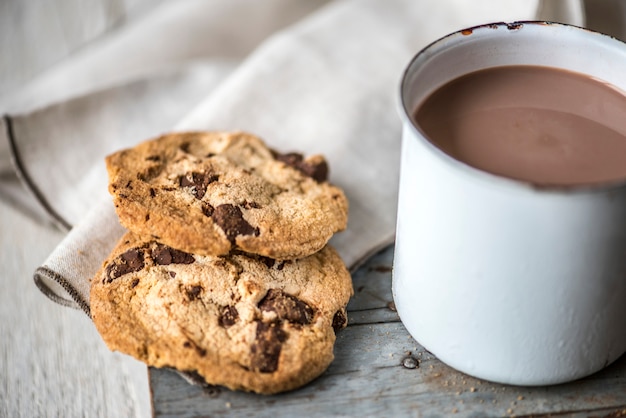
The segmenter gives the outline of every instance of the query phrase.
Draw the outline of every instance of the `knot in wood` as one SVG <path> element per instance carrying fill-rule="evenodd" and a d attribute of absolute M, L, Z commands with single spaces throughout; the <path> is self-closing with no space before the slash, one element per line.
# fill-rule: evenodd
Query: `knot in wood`
<path fill-rule="evenodd" d="M 414 369 L 419 367 L 419 361 L 415 358 L 412 356 L 406 356 L 402 361 L 402 366 L 408 369 Z"/>

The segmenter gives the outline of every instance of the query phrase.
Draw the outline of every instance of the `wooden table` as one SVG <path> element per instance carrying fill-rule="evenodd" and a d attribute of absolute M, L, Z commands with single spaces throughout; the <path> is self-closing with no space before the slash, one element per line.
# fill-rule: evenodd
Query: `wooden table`
<path fill-rule="evenodd" d="M 448 367 L 418 344 L 407 332 L 394 309 L 391 291 L 392 246 L 374 257 L 353 275 L 355 294 L 348 307 L 350 325 L 338 334 L 334 362 L 322 376 L 303 388 L 283 395 L 265 396 L 231 391 L 220 387 L 201 387 L 191 385 L 171 370 L 150 369 L 150 377 L 154 417 L 242 416 L 277 417 L 377 416 L 384 417 L 416 416 L 494 417 L 519 416 L 548 417 L 626 417 L 626 356 L 597 374 L 572 383 L 547 387 L 518 387 L 495 384 L 470 377 Z"/>

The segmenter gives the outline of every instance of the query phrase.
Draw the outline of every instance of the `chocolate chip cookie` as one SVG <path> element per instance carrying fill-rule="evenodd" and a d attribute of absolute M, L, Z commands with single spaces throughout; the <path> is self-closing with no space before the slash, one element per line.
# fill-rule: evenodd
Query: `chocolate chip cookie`
<path fill-rule="evenodd" d="M 297 153 L 281 154 L 270 149 L 258 137 L 245 133 L 198 132 L 192 133 L 169 134 L 108 156 L 106 162 L 109 175 L 109 190 L 113 196 L 120 222 L 131 231 L 151 237 L 174 248 L 199 255 L 223 255 L 234 249 L 278 259 L 300 258 L 314 253 L 324 247 L 334 232 L 345 229 L 347 222 L 348 203 L 343 191 L 327 182 L 328 165 L 322 156 L 304 157 Z"/>
<path fill-rule="evenodd" d="M 92 280 L 90 302 L 93 321 L 109 348 L 131 355 L 151 366 L 170 367 L 202 376 L 208 384 L 221 385 L 234 389 L 269 394 L 294 389 L 319 376 L 332 361 L 335 332 L 347 325 L 345 306 L 353 292 L 350 275 L 335 251 L 329 245 L 313 255 L 297 260 L 276 260 L 265 257 L 235 252 L 225 256 L 203 256 L 184 252 L 128 232 Z"/>

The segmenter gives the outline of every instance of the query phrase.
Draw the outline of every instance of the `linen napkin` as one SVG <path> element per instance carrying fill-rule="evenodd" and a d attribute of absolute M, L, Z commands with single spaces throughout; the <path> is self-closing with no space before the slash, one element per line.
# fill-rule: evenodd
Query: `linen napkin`
<path fill-rule="evenodd" d="M 43 292 L 57 302 L 89 311 L 89 281 L 123 232 L 107 195 L 103 158 L 110 151 L 129 146 L 164 131 L 197 129 L 220 130 L 246 130 L 261 136 L 273 149 L 325 154 L 330 164 L 330 181 L 344 189 L 350 202 L 348 229 L 330 240 L 352 269 L 368 256 L 394 240 L 401 125 L 396 113 L 398 85 L 403 68 L 418 50 L 445 34 L 466 27 L 487 22 L 532 19 L 537 16 L 538 2 L 515 0 L 478 0 L 471 2 L 460 0 L 337 0 L 318 8 L 301 9 L 276 23 L 276 31 L 240 63 L 212 51 L 194 57 L 193 63 L 179 59 L 173 69 L 144 72 L 110 88 L 78 96 L 47 108 L 16 117 L 4 117 L 0 131 L 6 135 L 19 174 L 58 224 L 73 229 L 35 273 L 35 282 Z M 247 30 L 238 23 L 238 13 L 231 13 L 219 28 L 221 37 Z M 208 39 L 185 39 L 194 46 L 163 42 L 164 56 L 176 56 L 170 49 L 187 47 L 194 50 Z M 144 24 L 142 31 L 151 31 L 150 45 L 161 45 L 162 37 L 157 28 Z M 107 59 L 123 63 L 130 51 L 121 48 L 118 55 L 106 50 Z M 278 31 L 293 15 L 301 17 L 297 23 Z M 185 27 L 183 12 L 175 27 Z M 84 72 L 95 71 L 90 65 L 82 65 Z M 254 7 L 252 2 L 241 2 L 239 6 Z M 87 93 L 86 83 L 77 93 Z"/>

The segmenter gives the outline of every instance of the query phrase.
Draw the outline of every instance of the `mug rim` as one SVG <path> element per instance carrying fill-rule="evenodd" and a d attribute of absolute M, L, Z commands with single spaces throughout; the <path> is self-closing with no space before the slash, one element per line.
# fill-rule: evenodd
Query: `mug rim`
<path fill-rule="evenodd" d="M 536 183 L 493 173 L 474 167 L 450 155 L 435 145 L 412 119 L 405 98 L 405 93 L 408 83 L 408 79 L 412 72 L 414 64 L 432 49 L 452 38 L 469 35 L 475 31 L 490 30 L 505 28 L 509 30 L 519 30 L 528 25 L 535 27 L 562 27 L 584 32 L 617 42 L 626 48 L 626 42 L 612 36 L 590 29 L 574 25 L 551 21 L 533 20 L 521 20 L 512 22 L 495 22 L 482 24 L 457 30 L 435 40 L 424 47 L 411 58 L 402 73 L 399 88 L 399 112 L 405 128 L 410 127 L 416 138 L 410 138 L 423 142 L 434 156 L 441 159 L 455 168 L 465 171 L 466 173 L 484 181 L 496 182 L 508 187 L 514 187 L 537 192 L 552 194 L 583 194 L 612 191 L 618 189 L 626 189 L 626 178 L 586 184 L 562 185 Z"/>

